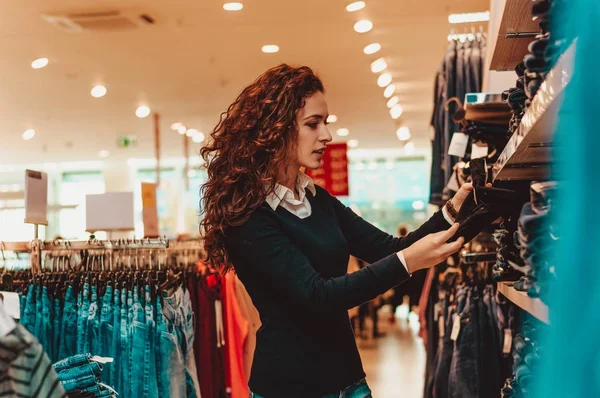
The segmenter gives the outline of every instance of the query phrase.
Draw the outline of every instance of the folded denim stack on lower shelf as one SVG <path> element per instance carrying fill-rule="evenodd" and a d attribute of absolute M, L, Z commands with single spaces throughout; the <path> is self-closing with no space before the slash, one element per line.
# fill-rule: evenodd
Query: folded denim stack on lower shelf
<path fill-rule="evenodd" d="M 70 398 L 79 397 L 96 397 L 100 398 L 111 397 L 117 397 L 118 395 L 116 391 L 110 387 L 100 382 L 102 375 L 103 368 L 102 363 L 106 362 L 104 358 L 94 357 L 90 354 L 78 354 L 59 361 L 53 365 L 59 380 Z"/>
<path fill-rule="evenodd" d="M 513 374 L 511 378 L 507 380 L 501 391 L 502 398 L 527 398 L 537 396 L 534 392 L 534 380 L 537 376 L 540 360 L 543 351 L 538 342 L 538 336 L 543 332 L 543 326 L 537 322 L 532 320 L 525 322 L 521 333 L 517 334 L 513 340 L 512 346 L 513 366 L 512 365 Z"/>

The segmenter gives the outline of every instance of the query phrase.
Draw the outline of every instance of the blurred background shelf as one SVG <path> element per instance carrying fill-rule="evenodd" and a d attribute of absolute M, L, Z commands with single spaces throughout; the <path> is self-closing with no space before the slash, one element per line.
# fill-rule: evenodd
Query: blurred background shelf
<path fill-rule="evenodd" d="M 524 292 L 518 291 L 510 284 L 506 282 L 500 282 L 498 285 L 498 290 L 509 300 L 522 309 L 534 316 L 538 319 L 548 324 L 549 324 L 549 316 L 548 307 L 540 298 L 531 298 Z"/>

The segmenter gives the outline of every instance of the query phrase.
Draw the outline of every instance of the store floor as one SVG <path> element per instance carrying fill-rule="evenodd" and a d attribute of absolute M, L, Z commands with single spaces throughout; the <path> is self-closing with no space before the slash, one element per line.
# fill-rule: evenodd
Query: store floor
<path fill-rule="evenodd" d="M 398 311 L 395 324 L 390 324 L 388 314 L 382 314 L 379 323 L 380 330 L 386 335 L 378 339 L 358 340 L 358 344 L 369 384 L 373 392 L 373 398 L 422 398 L 424 383 L 424 373 L 426 358 L 423 342 L 418 336 L 419 322 L 414 314 L 407 316 L 407 309 L 404 305 Z"/>

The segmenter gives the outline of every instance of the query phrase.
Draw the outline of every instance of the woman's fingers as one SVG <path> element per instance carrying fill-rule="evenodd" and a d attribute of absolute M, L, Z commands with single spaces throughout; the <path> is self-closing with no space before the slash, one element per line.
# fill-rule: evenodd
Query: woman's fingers
<path fill-rule="evenodd" d="M 450 243 L 446 245 L 446 252 L 449 255 L 453 254 L 460 250 L 464 244 L 464 237 L 460 237 L 454 242 Z"/>
<path fill-rule="evenodd" d="M 458 230 L 460 224 L 456 223 L 455 223 L 448 229 L 447 230 L 438 232 L 438 238 L 440 239 L 440 243 L 444 243 L 446 242 L 455 235 Z"/>

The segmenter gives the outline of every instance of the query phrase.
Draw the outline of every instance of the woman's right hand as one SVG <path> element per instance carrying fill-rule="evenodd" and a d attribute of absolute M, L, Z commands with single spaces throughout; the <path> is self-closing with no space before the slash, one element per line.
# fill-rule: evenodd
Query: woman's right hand
<path fill-rule="evenodd" d="M 455 222 L 449 229 L 428 235 L 417 241 L 407 248 L 402 251 L 404 256 L 409 273 L 411 274 L 418 270 L 432 267 L 446 260 L 451 255 L 457 252 L 464 245 L 464 238 L 460 237 L 457 241 L 450 243 L 446 242 L 453 237 L 459 228 L 459 224 Z"/>

